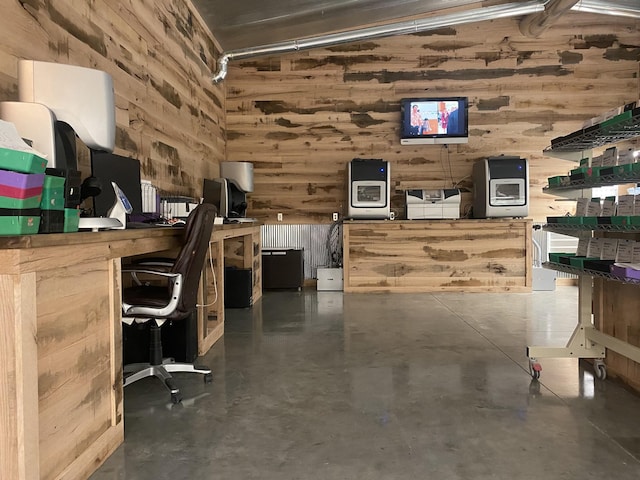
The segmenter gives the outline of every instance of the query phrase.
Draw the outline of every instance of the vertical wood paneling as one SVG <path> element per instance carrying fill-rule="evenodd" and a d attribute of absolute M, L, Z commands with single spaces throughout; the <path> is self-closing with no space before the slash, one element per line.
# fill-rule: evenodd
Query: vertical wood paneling
<path fill-rule="evenodd" d="M 85 450 L 87 445 L 91 445 L 112 426 L 112 400 L 110 323 L 109 318 L 111 312 L 109 295 L 111 278 L 105 262 L 95 262 L 43 272 L 37 277 L 38 319 L 38 350 L 41 474 L 42 478 L 55 478 Z M 67 438 L 76 438 L 74 445 L 67 442 Z M 78 282 L 78 278 L 83 278 L 84 282 Z"/>
<path fill-rule="evenodd" d="M 225 156 L 225 84 L 213 86 L 209 79 L 219 52 L 216 42 L 189 1 L 162 0 L 154 2 L 124 1 L 41 0 L 26 2 L 6 2 L 0 22 L 3 38 L 0 52 L 0 100 L 17 100 L 17 60 L 24 58 L 79 65 L 106 71 L 113 77 L 117 112 L 116 153 L 138 158 L 142 166 L 142 177 L 151 181 L 163 191 L 201 197 L 202 177 L 216 177 L 219 173 L 219 163 Z M 83 153 L 80 166 L 86 176 L 89 172 L 88 154 Z"/>
<path fill-rule="evenodd" d="M 254 192 L 249 195 L 249 214 L 271 224 L 276 222 L 276 212 L 284 212 L 285 223 L 330 223 L 332 211 L 344 211 L 345 190 L 344 175 L 346 165 L 353 157 L 382 158 L 391 162 L 393 190 L 392 208 L 403 219 L 403 190 L 410 188 L 440 188 L 454 184 L 471 189 L 470 175 L 473 161 L 500 154 L 519 155 L 531 160 L 531 216 L 538 221 L 549 215 L 561 215 L 574 207 L 540 192 L 548 177 L 569 171 L 573 163 L 543 157 L 542 152 L 552 138 L 578 129 L 584 120 L 639 97 L 638 56 L 640 45 L 640 24 L 638 20 L 570 12 L 538 38 L 523 37 L 518 29 L 518 18 L 482 22 L 411 35 L 370 40 L 276 57 L 251 59 L 230 63 L 227 101 L 228 159 L 255 163 Z M 404 97 L 462 95 L 470 98 L 470 135 L 469 144 L 444 146 L 399 146 L 399 100 Z"/>

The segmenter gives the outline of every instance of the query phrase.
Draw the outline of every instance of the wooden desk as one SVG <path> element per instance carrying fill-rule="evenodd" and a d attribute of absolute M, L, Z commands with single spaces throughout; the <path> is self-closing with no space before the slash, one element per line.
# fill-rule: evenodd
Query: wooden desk
<path fill-rule="evenodd" d="M 208 306 L 198 309 L 198 354 L 203 356 L 224 333 L 224 267 L 229 266 L 252 269 L 252 296 L 254 303 L 262 296 L 261 245 L 260 226 L 252 224 L 226 225 L 216 226 L 212 235 L 211 252 L 213 259 L 213 269 L 215 273 L 215 279 L 211 271 L 211 265 L 208 257 L 204 267 L 199 298 L 199 304 Z"/>
<path fill-rule="evenodd" d="M 0 479 L 15 480 L 86 479 L 124 440 L 121 322 L 121 258 L 175 250 L 182 244 L 183 228 L 158 228 L 120 231 L 89 232 L 11 237 L 0 237 L 0 364 L 3 368 L 0 374 Z M 227 239 L 251 237 L 251 252 L 257 250 L 257 254 L 244 253 L 244 261 L 256 257 L 260 261 L 259 226 L 215 226 L 212 240 L 218 266 L 223 262 Z M 224 313 L 218 310 L 214 327 L 206 332 L 204 350 L 223 334 Z M 261 288 L 259 262 L 256 266 L 254 289 Z M 224 285 L 223 269 L 218 273 L 218 283 Z M 218 295 L 224 299 L 223 287 Z"/>
<path fill-rule="evenodd" d="M 343 225 L 344 292 L 426 292 L 443 291 L 530 292 L 532 280 L 532 260 L 531 253 L 532 221 L 528 219 L 482 219 L 476 220 L 447 220 L 345 221 Z"/>

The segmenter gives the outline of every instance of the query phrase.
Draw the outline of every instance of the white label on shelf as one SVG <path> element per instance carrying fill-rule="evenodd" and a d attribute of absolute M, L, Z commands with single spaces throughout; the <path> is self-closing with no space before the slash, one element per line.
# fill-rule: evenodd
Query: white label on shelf
<path fill-rule="evenodd" d="M 575 216 L 579 217 L 588 215 L 587 214 L 587 209 L 591 199 L 589 198 L 579 198 L 576 203 L 576 209 Z"/>
<path fill-rule="evenodd" d="M 587 238 L 580 238 L 578 242 L 578 245 L 576 251 L 576 256 L 586 257 L 587 256 L 589 244 L 591 239 Z"/>
<path fill-rule="evenodd" d="M 601 216 L 606 217 L 610 217 L 615 215 L 616 207 L 615 201 L 615 197 L 608 197 L 603 200 L 601 215 Z"/>
<path fill-rule="evenodd" d="M 600 198 L 591 198 L 591 201 L 588 202 L 586 212 L 586 216 L 600 216 L 601 214 L 602 209 L 601 207 Z"/>
<path fill-rule="evenodd" d="M 633 195 L 621 195 L 618 197 L 617 216 L 633 216 L 634 212 L 635 196 Z"/>
<path fill-rule="evenodd" d="M 602 156 L 602 166 L 615 166 L 617 163 L 617 148 L 615 147 L 611 147 L 606 149 Z"/>
<path fill-rule="evenodd" d="M 604 238 L 602 244 L 602 248 L 600 256 L 600 260 L 615 260 L 616 256 L 618 243 L 618 239 L 612 238 Z"/>
<path fill-rule="evenodd" d="M 632 248 L 633 250 L 633 263 L 640 263 L 640 242 L 634 242 L 634 244 Z"/>
<path fill-rule="evenodd" d="M 592 258 L 600 258 L 601 256 L 603 246 L 604 238 L 590 238 L 586 256 Z"/>
<path fill-rule="evenodd" d="M 618 165 L 630 164 L 634 163 L 634 150 L 630 148 L 631 149 L 624 150 L 619 152 L 618 157 Z"/>
<path fill-rule="evenodd" d="M 629 263 L 633 262 L 633 249 L 636 242 L 632 240 L 620 239 L 618 242 L 618 246 L 616 255 L 615 260 L 617 262 Z"/>

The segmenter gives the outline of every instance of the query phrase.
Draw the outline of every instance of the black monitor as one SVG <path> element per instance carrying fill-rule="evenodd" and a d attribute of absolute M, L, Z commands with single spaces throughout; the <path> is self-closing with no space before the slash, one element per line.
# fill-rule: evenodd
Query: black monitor
<path fill-rule="evenodd" d="M 211 179 L 203 179 L 203 203 L 211 204 L 215 206 L 217 210 L 217 214 L 220 215 L 221 210 L 222 192 L 222 185 L 219 181 Z"/>
<path fill-rule="evenodd" d="M 94 216 L 106 217 L 115 201 L 115 194 L 110 182 L 115 182 L 127 197 L 133 209 L 132 215 L 142 216 L 142 198 L 140 176 L 140 162 L 135 159 L 106 152 L 92 151 L 91 158 L 92 175 L 98 179 L 102 185 L 102 190 L 100 194 L 94 197 Z"/>

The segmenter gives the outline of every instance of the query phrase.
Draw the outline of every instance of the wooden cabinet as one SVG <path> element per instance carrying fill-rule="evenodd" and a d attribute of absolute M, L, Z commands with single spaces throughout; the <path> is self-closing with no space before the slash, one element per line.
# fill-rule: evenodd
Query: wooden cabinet
<path fill-rule="evenodd" d="M 96 232 L 0 237 L 0 361 L 3 367 L 0 373 L 0 479 L 23 480 L 85 479 L 96 469 L 124 440 L 121 322 L 121 258 L 151 254 L 164 256 L 179 249 L 182 243 L 183 228 L 157 228 Z M 254 300 L 261 296 L 260 226 L 215 226 L 211 242 L 212 262 L 205 265 L 198 311 L 199 331 L 198 346 L 200 355 L 205 353 L 224 333 L 223 263 L 252 268 Z M 217 273 L 217 288 L 210 274 L 211 268 Z"/>
<path fill-rule="evenodd" d="M 531 292 L 532 272 L 531 242 L 532 232 L 532 221 L 528 219 L 502 219 L 491 219 L 360 221 L 347 221 L 343 223 L 344 283 L 344 292 L 433 292 L 438 291 Z"/>

